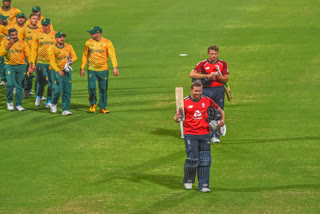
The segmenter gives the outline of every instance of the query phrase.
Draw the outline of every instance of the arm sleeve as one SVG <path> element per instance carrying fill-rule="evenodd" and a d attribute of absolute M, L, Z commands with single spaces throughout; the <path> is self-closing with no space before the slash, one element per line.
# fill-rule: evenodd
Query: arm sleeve
<path fill-rule="evenodd" d="M 223 61 L 222 63 L 223 65 L 223 70 L 220 72 L 224 75 L 229 74 L 229 72 L 228 68 L 227 63 Z"/>
<path fill-rule="evenodd" d="M 199 73 L 202 72 L 203 63 L 201 62 L 199 62 L 194 69 L 195 70 Z"/>
<path fill-rule="evenodd" d="M 24 32 L 23 28 L 19 30 L 18 33 L 18 37 L 20 40 L 24 40 Z"/>
<path fill-rule="evenodd" d="M 210 102 L 210 106 L 211 106 L 216 109 L 220 108 L 219 107 L 211 98 L 209 98 Z"/>
<path fill-rule="evenodd" d="M 71 58 L 74 63 L 77 59 L 77 57 L 74 50 L 72 46 L 70 44 L 71 48 Z"/>
<path fill-rule="evenodd" d="M 8 50 L 6 50 L 6 47 L 4 41 L 1 42 L 0 51 L 0 57 L 2 57 L 7 54 Z"/>
<path fill-rule="evenodd" d="M 25 42 L 24 41 L 25 47 L 25 55 L 29 63 L 31 63 L 32 59 L 31 51 L 27 43 Z"/>
<path fill-rule="evenodd" d="M 35 63 L 37 58 L 38 48 L 38 40 L 35 34 L 33 34 L 32 44 L 31 53 L 32 57 L 32 61 L 31 61 L 34 65 Z"/>
<path fill-rule="evenodd" d="M 110 58 L 112 62 L 113 67 L 117 67 L 118 65 L 115 52 L 114 47 L 111 41 L 109 41 L 107 46 L 108 50 L 107 49 Z"/>
<path fill-rule="evenodd" d="M 49 62 L 50 65 L 53 69 L 54 70 L 57 72 L 60 70 L 57 65 L 56 63 L 55 56 L 55 55 L 52 48 L 51 49 L 52 45 L 48 50 Z"/>
<path fill-rule="evenodd" d="M 88 53 L 89 49 L 87 43 L 85 45 L 83 54 L 81 62 L 81 67 L 79 68 L 84 69 L 88 58 Z"/>
<path fill-rule="evenodd" d="M 6 36 L 8 33 L 8 29 L 6 27 L 2 26 L 1 27 L 1 33 L 5 34 Z"/>

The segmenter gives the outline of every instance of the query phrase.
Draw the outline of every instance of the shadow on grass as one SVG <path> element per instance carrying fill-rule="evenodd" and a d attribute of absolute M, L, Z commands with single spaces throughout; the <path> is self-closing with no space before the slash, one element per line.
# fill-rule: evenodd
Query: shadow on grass
<path fill-rule="evenodd" d="M 181 140 L 181 135 L 179 130 L 175 129 L 171 129 L 157 128 L 156 130 L 152 131 L 152 134 L 156 135 L 165 136 L 169 136 L 174 137 Z"/>
<path fill-rule="evenodd" d="M 291 185 L 283 186 L 269 187 L 251 188 L 223 188 L 217 187 L 213 188 L 215 192 L 216 191 L 220 191 L 233 192 L 260 192 L 274 190 L 280 190 L 299 189 L 318 189 L 320 188 L 320 184 L 306 184 L 304 185 Z"/>
<path fill-rule="evenodd" d="M 223 145 L 234 144 L 250 144 L 267 143 L 279 142 L 294 141 L 302 141 L 300 142 L 311 140 L 320 140 L 320 136 L 315 136 L 311 137 L 311 136 L 309 137 L 301 137 L 287 138 L 283 138 L 265 139 L 246 139 L 234 140 L 230 140 L 225 143 L 223 143 Z"/>

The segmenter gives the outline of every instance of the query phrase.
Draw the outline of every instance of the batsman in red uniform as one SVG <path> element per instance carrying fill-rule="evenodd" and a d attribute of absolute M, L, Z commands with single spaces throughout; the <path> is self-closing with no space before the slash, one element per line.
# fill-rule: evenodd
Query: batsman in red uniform
<path fill-rule="evenodd" d="M 229 72 L 228 67 L 226 62 L 219 59 L 219 47 L 215 46 L 208 46 L 208 59 L 199 62 L 196 66 L 191 72 L 190 77 L 194 79 L 200 79 L 204 82 L 203 91 L 203 95 L 204 95 L 210 98 L 222 109 L 224 109 L 224 105 L 225 89 L 223 83 L 228 82 L 229 78 Z M 214 131 L 211 141 L 215 143 L 220 143 L 220 136 Z"/>
<path fill-rule="evenodd" d="M 191 95 L 185 98 L 184 99 L 184 103 L 185 119 L 183 124 L 184 130 L 185 145 L 187 157 L 184 166 L 184 178 L 183 180 L 185 189 L 192 189 L 192 185 L 195 181 L 196 173 L 198 177 L 198 190 L 202 192 L 210 192 L 209 185 L 209 178 L 211 162 L 211 137 L 209 123 L 207 122 L 208 112 L 208 108 L 212 107 L 221 112 L 221 118 L 218 126 L 224 126 L 224 111 L 211 99 L 202 95 L 203 84 L 199 81 L 192 82 L 191 90 Z M 174 119 L 177 123 L 181 117 L 180 113 L 176 112 Z"/>

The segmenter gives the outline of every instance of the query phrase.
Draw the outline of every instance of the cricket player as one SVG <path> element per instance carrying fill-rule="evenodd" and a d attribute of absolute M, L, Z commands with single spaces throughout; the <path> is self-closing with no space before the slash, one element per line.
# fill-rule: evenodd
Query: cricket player
<path fill-rule="evenodd" d="M 18 33 L 19 31 L 19 30 L 25 26 L 25 21 L 26 23 L 27 18 L 24 13 L 18 13 L 16 16 L 16 23 L 11 24 L 8 28 L 8 29 L 13 28 L 17 29 Z"/>
<path fill-rule="evenodd" d="M 91 30 L 87 31 L 90 33 L 91 37 L 85 44 L 83 55 L 82 57 L 80 73 L 81 77 L 85 77 L 85 70 L 84 70 L 87 60 L 88 62 L 87 72 L 88 74 L 88 88 L 90 105 L 89 112 L 96 112 L 97 95 L 96 94 L 96 81 L 98 80 L 100 100 L 99 101 L 100 113 L 106 114 L 110 112 L 110 111 L 106 109 L 107 103 L 108 76 L 108 54 L 112 62 L 113 68 L 113 72 L 114 76 L 118 76 L 119 74 L 117 67 L 118 66 L 115 52 L 114 47 L 111 41 L 101 36 L 102 32 L 102 28 L 95 26 Z"/>
<path fill-rule="evenodd" d="M 37 26 L 38 20 L 38 15 L 36 14 L 31 14 L 29 17 L 30 23 L 29 25 L 25 25 L 24 27 L 20 29 L 18 35 L 19 39 L 24 40 L 27 44 L 30 50 L 32 49 L 32 44 L 33 34 L 37 34 L 41 32 L 43 30 Z M 29 84 L 25 85 L 24 90 L 24 98 L 28 98 L 32 93 L 31 94 L 32 86 L 32 79 L 28 80 Z"/>
<path fill-rule="evenodd" d="M 53 81 L 52 72 L 49 68 L 49 63 L 48 48 L 56 43 L 55 35 L 57 32 L 51 30 L 51 20 L 47 18 L 43 18 L 41 22 L 42 26 L 42 32 L 36 33 L 38 34 L 33 34 L 33 38 L 31 51 L 32 55 L 33 70 L 36 70 L 36 95 L 35 106 L 41 106 L 41 103 L 45 85 L 48 84 L 47 96 L 47 100 L 46 107 L 48 108 L 50 107 L 52 92 L 52 87 Z"/>
<path fill-rule="evenodd" d="M 9 39 L 5 39 L 5 40 L 1 42 L 0 51 L 0 56 L 5 56 L 5 67 L 4 65 L 6 75 L 7 83 L 6 87 L 7 95 L 7 109 L 11 111 L 15 110 L 14 109 L 13 102 L 13 90 L 16 86 L 16 106 L 15 106 L 18 111 L 23 111 L 25 110 L 22 106 L 23 87 L 22 84 L 26 71 L 26 63 L 25 58 L 30 64 L 31 62 L 31 55 L 29 47 L 24 40 L 18 40 L 18 31 L 13 28 L 8 30 Z M 31 63 L 30 65 L 29 72 L 33 73 Z"/>
<path fill-rule="evenodd" d="M 203 87 L 203 95 L 204 95 L 210 98 L 222 109 L 224 109 L 224 105 L 225 89 L 222 82 L 228 82 L 229 78 L 229 72 L 228 67 L 226 62 L 219 59 L 219 48 L 216 46 L 209 46 L 208 49 L 208 59 L 199 62 L 194 69 L 190 72 L 190 77 L 196 79 L 204 79 L 206 82 Z M 220 136 L 215 132 L 213 131 L 212 142 L 216 143 L 220 143 Z M 222 75 L 220 75 L 216 66 L 220 68 Z"/>
<path fill-rule="evenodd" d="M 37 24 L 39 28 L 43 27 L 41 26 L 41 22 L 44 18 L 45 20 L 45 17 L 41 16 L 41 8 L 39 6 L 35 6 L 33 7 L 32 8 L 32 12 L 33 14 L 37 14 L 39 18 L 38 24 Z M 54 31 L 53 26 L 51 22 L 50 28 L 53 32 L 53 29 Z M 30 20 L 28 20 L 26 24 L 28 24 L 26 25 L 30 24 Z"/>
<path fill-rule="evenodd" d="M 0 44 L 6 37 L 8 32 L 7 25 L 7 19 L 8 17 L 1 14 L 0 15 Z M 6 84 L 6 80 L 4 68 L 4 57 L 0 57 L 0 77 L 1 79 L 0 86 L 5 86 Z"/>
<path fill-rule="evenodd" d="M 192 189 L 192 185 L 195 181 L 196 173 L 198 176 L 198 190 L 202 192 L 210 192 L 209 184 L 209 180 L 211 161 L 211 144 L 210 139 L 211 137 L 209 123 L 207 122 L 208 114 L 208 110 L 211 106 L 221 112 L 221 119 L 218 126 L 223 126 L 225 117 L 222 109 L 211 99 L 205 96 L 202 96 L 203 84 L 199 81 L 192 82 L 191 90 L 191 95 L 185 98 L 184 99 L 184 103 L 185 119 L 183 123 L 185 145 L 187 157 L 184 166 L 184 178 L 183 180 L 185 189 Z M 178 110 L 173 118 L 178 123 L 182 115 Z"/>
<path fill-rule="evenodd" d="M 13 7 L 11 7 L 11 0 L 3 0 L 3 5 L 0 9 L 0 14 L 5 15 L 3 16 L 8 16 L 8 24 L 10 25 L 15 23 L 16 21 L 16 15 L 22 12 L 18 9 Z"/>
<path fill-rule="evenodd" d="M 62 92 L 62 115 L 72 115 L 72 112 L 70 112 L 71 88 L 72 84 L 72 70 L 71 66 L 77 59 L 77 57 L 72 46 L 69 44 L 65 43 L 66 34 L 60 32 L 55 33 L 56 44 L 49 47 L 48 52 L 49 57 L 50 61 L 50 70 L 53 70 L 53 82 L 52 103 L 50 106 L 50 110 L 53 114 L 57 112 L 57 105 Z"/>

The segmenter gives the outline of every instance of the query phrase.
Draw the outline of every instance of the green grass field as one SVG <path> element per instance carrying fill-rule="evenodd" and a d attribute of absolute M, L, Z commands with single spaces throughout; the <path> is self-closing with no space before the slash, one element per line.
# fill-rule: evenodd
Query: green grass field
<path fill-rule="evenodd" d="M 74 65 L 71 111 L 74 115 L 67 117 L 61 116 L 61 104 L 58 108 L 58 114 L 53 114 L 43 107 L 37 109 L 34 105 L 35 97 L 24 99 L 25 112 L 10 112 L 6 110 L 5 87 L 0 87 L 0 213 L 6 214 L 17 213 L 132 213 L 223 213 L 228 214 L 253 213 L 278 214 L 295 213 L 320 213 L 319 110 L 320 101 L 318 93 L 320 77 L 319 24 L 320 2 L 315 0 L 269 1 L 237 0 L 217 1 L 163 0 L 159 1 L 131 0 L 78 0 L 34 1 L 13 0 L 12 5 L 28 15 L 33 5 L 40 5 L 44 16 L 52 19 L 55 30 L 67 33 L 66 42 L 72 44 L 79 59 Z M 189 73 L 196 63 L 206 58 L 206 47 L 216 44 L 220 47 L 220 58 L 228 63 L 230 72 L 230 83 L 235 100 L 226 103 L 225 109 L 228 132 L 220 144 L 212 144 L 211 194 L 199 193 L 195 188 L 191 191 L 184 190 L 182 180 L 185 155 L 184 142 L 180 138 L 179 125 L 173 122 L 175 107 L 174 88 L 182 85 L 187 96 L 190 83 Z M 120 75 L 115 78 L 112 74 L 109 81 L 109 107 L 111 114 L 88 114 L 87 80 L 79 77 L 80 62 L 85 41 L 90 38 L 87 32 L 94 25 L 102 26 L 104 36 L 112 41 L 116 49 Z M 179 57 L 180 53 L 187 53 L 187 57 Z"/>

